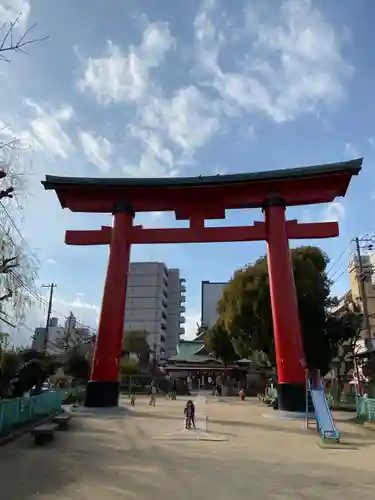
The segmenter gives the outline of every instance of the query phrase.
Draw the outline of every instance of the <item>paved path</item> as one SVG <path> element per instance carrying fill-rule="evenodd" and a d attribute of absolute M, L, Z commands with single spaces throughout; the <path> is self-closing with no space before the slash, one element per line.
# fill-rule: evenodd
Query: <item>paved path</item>
<path fill-rule="evenodd" d="M 218 402 L 213 397 L 205 407 L 209 418 L 209 431 L 218 436 L 226 436 L 227 440 L 223 442 L 167 439 L 165 435 L 170 435 L 182 428 L 183 400 L 173 401 L 158 399 L 156 408 L 148 407 L 146 398 L 138 398 L 134 412 L 117 411 L 85 413 L 73 419 L 71 431 L 57 433 L 55 442 L 42 448 L 32 448 L 28 436 L 0 449 L 0 497 L 9 500 L 115 500 L 119 499 L 156 500 L 176 499 L 187 500 L 266 500 L 313 500 L 320 499 L 365 500 L 374 498 L 375 446 L 375 434 L 345 422 L 349 415 L 337 415 L 337 424 L 343 432 L 343 449 L 322 449 L 317 446 L 318 439 L 315 433 L 305 430 L 303 422 L 280 421 L 274 418 L 274 413 L 256 401 L 230 401 Z"/>

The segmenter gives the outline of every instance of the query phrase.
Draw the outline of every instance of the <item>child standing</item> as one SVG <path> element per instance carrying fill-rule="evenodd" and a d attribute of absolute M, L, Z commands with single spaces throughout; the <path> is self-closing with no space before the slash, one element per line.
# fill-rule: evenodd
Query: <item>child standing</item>
<path fill-rule="evenodd" d="M 184 410 L 185 418 L 185 428 L 187 429 L 191 429 L 191 424 L 195 429 L 195 407 L 194 403 L 190 400 L 188 400 L 186 406 Z"/>
<path fill-rule="evenodd" d="M 135 405 L 136 396 L 135 395 L 133 391 L 130 396 L 130 402 L 132 407 L 136 406 Z"/>

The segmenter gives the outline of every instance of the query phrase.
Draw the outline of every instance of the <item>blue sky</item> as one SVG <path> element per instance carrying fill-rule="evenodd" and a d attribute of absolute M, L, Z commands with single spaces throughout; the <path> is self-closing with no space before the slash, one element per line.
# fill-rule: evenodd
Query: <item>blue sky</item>
<path fill-rule="evenodd" d="M 293 0 L 266 2 L 249 0 L 169 1 L 90 0 L 55 2 L 47 0 L 0 0 L 0 18 L 7 21 L 23 11 L 19 31 L 36 22 L 35 36 L 49 35 L 49 40 L 29 47 L 27 54 L 12 54 L 12 64 L 1 63 L 0 74 L 2 89 L 0 119 L 8 134 L 19 137 L 24 148 L 20 160 L 27 172 L 29 196 L 23 201 L 24 211 L 11 211 L 30 246 L 41 260 L 39 283 L 58 283 L 54 308 L 64 315 L 72 308 L 80 321 L 96 327 L 107 260 L 106 247 L 66 247 L 63 242 L 65 228 L 97 228 L 110 222 L 110 216 L 74 214 L 61 210 L 54 193 L 42 191 L 40 183 L 45 174 L 88 176 L 186 176 L 263 170 L 332 162 L 365 156 L 362 175 L 354 179 L 346 198 L 329 205 L 288 210 L 288 217 L 303 220 L 340 220 L 340 238 L 310 242 L 321 246 L 335 260 L 357 234 L 374 232 L 374 178 L 373 163 L 375 152 L 374 106 L 370 90 L 375 85 L 374 54 L 368 41 L 372 39 L 375 5 L 372 0 L 313 1 Z M 187 333 L 193 335 L 200 310 L 200 281 L 227 281 L 235 269 L 266 253 L 264 243 L 133 247 L 132 260 L 162 260 L 170 267 L 179 267 L 187 282 Z M 137 216 L 137 222 L 149 227 L 177 227 L 172 213 Z M 263 219 L 261 211 L 230 212 L 220 224 L 244 224 Z M 30 328 L 43 322 L 45 308 L 35 306 L 25 321 Z M 345 272 L 334 285 L 337 293 L 344 292 L 348 281 Z M 348 252 L 334 270 L 337 278 L 344 269 Z M 30 333 L 19 329 L 17 341 L 24 341 Z"/>

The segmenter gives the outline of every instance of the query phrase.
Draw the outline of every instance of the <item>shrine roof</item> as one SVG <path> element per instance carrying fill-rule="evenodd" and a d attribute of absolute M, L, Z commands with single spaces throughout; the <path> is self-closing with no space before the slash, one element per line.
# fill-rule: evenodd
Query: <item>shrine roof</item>
<path fill-rule="evenodd" d="M 289 180 L 305 177 L 314 177 L 337 173 L 346 173 L 357 176 L 361 169 L 363 158 L 359 158 L 342 162 L 302 167 L 234 174 L 188 177 L 148 178 L 127 178 L 123 177 L 119 178 L 81 177 L 65 177 L 50 175 L 46 175 L 46 180 L 41 182 L 46 190 L 52 190 L 64 186 L 87 187 L 91 186 L 96 187 L 110 187 L 114 186 L 123 187 L 193 187 L 221 185 L 265 181 Z"/>
<path fill-rule="evenodd" d="M 344 162 L 306 167 L 225 175 L 171 178 L 103 178 L 65 177 L 47 175 L 42 184 L 46 190 L 55 190 L 62 207 L 78 212 L 111 213 L 116 202 L 124 200 L 133 207 L 134 212 L 161 211 L 173 211 L 179 220 L 190 219 L 193 213 L 202 215 L 207 219 L 225 219 L 225 210 L 262 207 L 268 196 L 277 195 L 285 200 L 286 205 L 291 206 L 331 202 L 338 196 L 344 196 L 353 175 L 358 175 L 361 169 L 362 158 Z"/>

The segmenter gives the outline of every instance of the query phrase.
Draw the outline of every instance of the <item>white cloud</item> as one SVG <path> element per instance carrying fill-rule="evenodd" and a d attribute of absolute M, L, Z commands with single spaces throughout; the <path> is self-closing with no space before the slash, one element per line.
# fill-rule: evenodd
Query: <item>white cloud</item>
<path fill-rule="evenodd" d="M 102 173 L 106 173 L 110 170 L 110 166 L 109 161 L 110 161 L 113 150 L 112 144 L 105 138 L 100 136 L 96 136 L 90 132 L 84 131 L 80 131 L 78 135 L 83 151 L 89 162 L 93 163 Z"/>
<path fill-rule="evenodd" d="M 185 329 L 185 333 L 184 338 L 187 339 L 193 339 L 195 338 L 197 334 L 198 326 L 200 324 L 201 320 L 201 314 L 197 312 L 192 312 L 194 313 L 188 314 L 186 316 Z"/>
<path fill-rule="evenodd" d="M 147 107 L 141 109 L 141 121 L 144 126 L 164 130 L 171 141 L 187 154 L 194 153 L 194 151 L 203 146 L 215 133 L 219 127 L 219 115 L 221 111 L 219 103 L 208 99 L 196 86 L 193 85 L 179 89 L 171 99 L 165 99 L 154 97 Z"/>
<path fill-rule="evenodd" d="M 139 121 L 137 125 L 133 125 L 128 128 L 128 137 L 136 140 L 140 155 L 138 164 L 124 165 L 123 170 L 126 175 L 145 177 L 173 176 L 178 175 L 183 165 L 192 164 L 195 152 L 206 144 L 219 129 L 222 114 L 221 103 L 217 101 L 212 101 L 195 86 L 190 86 L 179 89 L 169 100 L 156 93 L 147 97 L 139 108 Z"/>
<path fill-rule="evenodd" d="M 30 0 L 0 0 L 0 17 L 1 23 L 8 23 L 14 21 L 22 13 L 17 28 L 24 29 L 28 19 L 31 9 Z"/>
<path fill-rule="evenodd" d="M 148 26 L 143 35 L 142 43 L 138 46 L 130 46 L 128 52 L 124 53 L 117 46 L 108 41 L 108 55 L 100 58 L 90 58 L 86 61 L 84 75 L 78 84 L 81 91 L 89 90 L 94 93 L 99 102 L 103 103 L 136 101 L 143 97 L 150 87 L 150 78 L 149 74 L 152 69 L 158 67 L 168 52 L 173 49 L 175 42 L 169 31 L 167 23 L 153 23 Z"/>
<path fill-rule="evenodd" d="M 47 258 L 46 261 L 46 263 L 51 265 L 55 266 L 57 265 L 57 261 L 55 259 L 51 258 Z"/>
<path fill-rule="evenodd" d="M 315 111 L 320 104 L 333 104 L 344 96 L 343 81 L 352 74 L 352 69 L 343 58 L 341 51 L 341 41 L 334 29 L 318 10 L 313 7 L 310 0 L 287 0 L 281 4 L 277 18 L 272 11 L 264 9 L 257 11 L 255 5 L 250 6 L 246 16 L 246 21 L 241 41 L 251 45 L 251 55 L 244 58 L 241 65 L 242 72 L 224 71 L 217 60 L 225 37 L 214 26 L 209 19 L 212 9 L 208 12 L 200 12 L 195 21 L 195 32 L 197 47 L 197 59 L 200 69 L 205 72 L 206 78 L 221 97 L 236 107 L 245 111 L 262 113 L 279 123 L 295 119 L 299 114 Z"/>
<path fill-rule="evenodd" d="M 218 131 L 223 110 L 221 100 L 212 100 L 193 84 L 177 90 L 168 98 L 151 79 L 150 70 L 160 65 L 169 51 L 175 47 L 175 39 L 171 36 L 167 23 L 152 23 L 144 30 L 142 43 L 138 46 L 131 46 L 125 54 L 117 47 L 110 44 L 108 56 L 96 59 L 90 58 L 86 61 L 84 78 L 78 84 L 82 91 L 89 89 L 95 94 L 99 102 L 103 104 L 115 102 L 133 103 L 136 107 L 136 113 L 132 124 L 128 129 L 128 139 L 137 142 L 136 154 L 137 158 L 123 166 L 124 175 L 144 177 L 173 176 L 178 174 L 182 166 L 193 162 L 193 156 L 196 150 L 202 147 Z"/>
<path fill-rule="evenodd" d="M 69 122 L 73 116 L 73 109 L 69 106 L 62 106 L 58 109 L 47 112 L 39 105 L 32 100 L 26 99 L 25 103 L 36 112 L 36 117 L 30 120 L 29 126 L 30 130 L 25 131 L 20 134 L 20 138 L 25 145 L 30 147 L 33 151 L 44 151 L 66 159 L 70 153 L 75 149 L 70 137 L 63 129 L 63 125 Z"/>
<path fill-rule="evenodd" d="M 53 302 L 53 310 L 52 315 L 59 317 L 60 324 L 62 324 L 72 311 L 80 325 L 86 325 L 96 330 L 100 313 L 100 308 L 97 304 L 84 301 L 82 295 L 82 294 L 77 293 L 71 301 L 56 295 Z"/>
<path fill-rule="evenodd" d="M 357 158 L 360 156 L 359 152 L 355 144 L 350 142 L 346 142 L 348 143 L 345 143 L 345 153 L 351 158 L 349 159 Z"/>
<path fill-rule="evenodd" d="M 326 221 L 335 221 L 342 222 L 345 216 L 345 209 L 343 204 L 339 202 L 335 201 L 330 203 L 329 203 L 323 212 L 323 220 Z"/>

